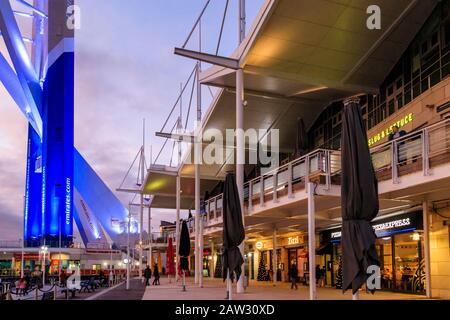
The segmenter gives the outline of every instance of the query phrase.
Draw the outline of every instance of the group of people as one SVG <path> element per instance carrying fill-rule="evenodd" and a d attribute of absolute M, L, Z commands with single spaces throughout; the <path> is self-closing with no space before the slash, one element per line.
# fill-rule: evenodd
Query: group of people
<path fill-rule="evenodd" d="M 152 283 L 152 285 L 160 285 L 160 276 L 158 266 L 156 263 L 154 266 L 153 275 L 154 279 Z M 144 272 L 144 276 L 146 281 L 145 284 L 145 286 L 149 286 L 150 284 L 150 280 L 152 276 L 152 271 L 149 265 L 148 267 L 148 264 Z"/>
<path fill-rule="evenodd" d="M 19 279 L 17 283 L 16 282 L 17 294 L 20 296 L 26 295 L 29 291 L 33 283 L 34 284 L 41 288 L 42 288 L 43 284 L 43 272 L 36 266 L 34 271 L 30 273 L 30 269 L 31 268 L 27 267 L 24 269 L 23 276 Z"/>
<path fill-rule="evenodd" d="M 316 265 L 316 271 L 315 269 L 316 277 L 316 284 L 320 287 L 324 287 L 325 285 L 326 273 L 326 268 L 323 266 L 321 269 L 320 265 Z M 291 281 L 291 289 L 293 289 L 297 290 L 298 288 L 297 282 L 298 280 L 298 269 L 296 264 L 292 264 L 289 270 L 289 277 Z"/>

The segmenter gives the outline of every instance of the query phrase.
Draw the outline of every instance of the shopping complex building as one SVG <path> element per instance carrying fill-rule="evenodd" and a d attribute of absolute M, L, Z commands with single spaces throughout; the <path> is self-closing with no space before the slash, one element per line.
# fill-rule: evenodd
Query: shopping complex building
<path fill-rule="evenodd" d="M 181 48 L 175 49 L 178 54 L 211 64 L 198 75 L 202 84 L 219 88 L 201 123 L 201 131 L 216 130 L 226 137 L 226 129 L 254 129 L 268 131 L 278 128 L 279 136 L 278 168 L 266 170 L 259 164 L 234 165 L 234 153 L 223 152 L 228 156 L 223 163 L 195 164 L 191 161 L 197 144 L 190 144 L 182 162 L 176 167 L 152 166 L 147 175 L 144 192 L 153 196 L 152 207 L 181 210 L 196 209 L 191 228 L 196 259 L 192 259 L 191 266 L 196 269 L 196 282 L 201 283 L 203 275 L 213 276 L 220 267 L 220 251 L 222 240 L 222 185 L 227 172 L 236 171 L 238 187 L 243 201 L 246 238 L 244 251 L 246 276 L 251 280 L 288 281 L 288 270 L 293 263 L 297 266 L 300 277 L 308 281 L 308 273 L 318 265 L 326 269 L 326 285 L 339 287 L 341 283 L 341 257 L 340 148 L 343 107 L 349 97 L 358 97 L 378 182 L 380 213 L 372 223 L 377 236 L 376 247 L 381 260 L 382 290 L 424 294 L 438 298 L 450 298 L 450 10 L 450 1 L 384 1 L 266 0 L 254 23 L 231 56 L 225 57 Z M 367 21 L 371 15 L 366 9 L 376 3 L 381 13 L 381 29 L 369 28 Z M 395 126 L 400 129 L 400 138 L 389 139 Z M 270 149 L 270 133 L 259 142 Z M 246 159 L 256 151 L 245 144 Z M 238 155 L 243 145 L 238 143 L 234 148 Z M 313 255 L 315 263 L 309 261 Z"/>

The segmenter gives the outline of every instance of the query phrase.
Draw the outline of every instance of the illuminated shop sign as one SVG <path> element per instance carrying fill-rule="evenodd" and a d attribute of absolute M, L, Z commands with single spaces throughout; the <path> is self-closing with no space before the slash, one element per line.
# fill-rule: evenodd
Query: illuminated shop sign
<path fill-rule="evenodd" d="M 384 130 L 371 137 L 368 142 L 369 146 L 371 146 L 376 143 L 389 136 L 389 135 L 392 131 L 392 127 L 396 126 L 399 128 L 401 128 L 413 121 L 414 117 L 414 113 L 410 113 L 405 116 L 394 123 Z"/>
<path fill-rule="evenodd" d="M 334 239 L 340 238 L 342 233 L 341 231 L 336 231 L 338 232 L 332 232 L 331 234 L 331 238 Z"/>
<path fill-rule="evenodd" d="M 263 249 L 264 246 L 262 242 L 261 241 L 257 241 L 259 242 L 256 242 L 256 249 L 260 250 Z"/>
<path fill-rule="evenodd" d="M 299 236 L 295 236 L 297 237 L 289 237 L 288 240 L 288 245 L 290 245 L 299 244 L 300 242 Z"/>
<path fill-rule="evenodd" d="M 372 225 L 373 228 L 377 237 L 385 237 L 397 233 L 423 229 L 422 211 L 416 212 L 400 215 L 386 219 L 375 221 Z M 342 234 L 341 229 L 332 229 L 334 230 L 329 230 L 322 233 L 322 242 L 330 241 L 334 242 L 336 241 L 340 241 Z"/>

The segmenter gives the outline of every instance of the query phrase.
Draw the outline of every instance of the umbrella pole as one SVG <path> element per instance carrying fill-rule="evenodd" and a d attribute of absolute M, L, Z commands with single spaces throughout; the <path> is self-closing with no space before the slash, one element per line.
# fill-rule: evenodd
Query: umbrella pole
<path fill-rule="evenodd" d="M 232 299 L 233 301 L 232 296 L 232 283 L 230 278 L 230 274 L 228 271 L 227 278 L 227 299 L 231 301 Z"/>
<path fill-rule="evenodd" d="M 186 290 L 185 274 L 185 273 L 184 269 L 183 271 L 183 292 L 187 291 Z"/>
<path fill-rule="evenodd" d="M 316 284 L 315 267 L 316 261 L 315 242 L 316 244 L 315 235 L 315 208 L 314 189 L 315 185 L 311 182 L 307 184 L 308 198 L 308 236 L 309 258 L 309 282 L 310 300 L 317 300 L 317 291 Z"/>

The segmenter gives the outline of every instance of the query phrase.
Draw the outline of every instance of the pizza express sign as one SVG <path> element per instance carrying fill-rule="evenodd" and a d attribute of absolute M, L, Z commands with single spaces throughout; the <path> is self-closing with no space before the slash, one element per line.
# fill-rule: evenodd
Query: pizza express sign
<path fill-rule="evenodd" d="M 420 210 L 419 212 L 395 216 L 388 219 L 379 220 L 372 223 L 372 226 L 378 238 L 379 237 L 384 237 L 400 232 L 406 232 L 410 230 L 423 230 L 422 213 Z M 340 240 L 342 234 L 341 229 L 332 229 L 334 230 L 329 230 L 323 233 L 323 241 L 333 241 Z"/>

